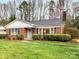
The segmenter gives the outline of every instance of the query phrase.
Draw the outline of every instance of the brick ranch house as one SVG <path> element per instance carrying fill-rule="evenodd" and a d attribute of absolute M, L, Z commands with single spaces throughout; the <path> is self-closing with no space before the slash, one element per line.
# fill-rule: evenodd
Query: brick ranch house
<path fill-rule="evenodd" d="M 15 20 L 5 26 L 6 28 L 6 30 L 8 38 L 12 39 L 16 39 L 16 35 L 20 34 L 23 35 L 24 39 L 28 39 L 26 38 L 32 39 L 32 35 L 37 34 L 42 34 L 40 35 L 47 34 L 63 34 L 65 24 L 63 20 L 55 18 L 57 19 L 53 20 L 42 20 L 29 22 L 20 20 Z"/>

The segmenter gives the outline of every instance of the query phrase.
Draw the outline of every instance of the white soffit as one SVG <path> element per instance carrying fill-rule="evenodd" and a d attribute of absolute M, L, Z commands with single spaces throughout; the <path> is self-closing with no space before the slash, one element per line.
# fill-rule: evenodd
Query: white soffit
<path fill-rule="evenodd" d="M 7 28 L 29 28 L 33 27 L 31 23 L 30 25 L 30 23 L 17 20 L 14 21 L 5 26 Z"/>

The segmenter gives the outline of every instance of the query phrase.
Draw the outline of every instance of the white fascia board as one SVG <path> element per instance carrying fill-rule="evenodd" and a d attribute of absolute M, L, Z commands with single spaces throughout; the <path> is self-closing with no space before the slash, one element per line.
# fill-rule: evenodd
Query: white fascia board
<path fill-rule="evenodd" d="M 33 26 L 33 24 L 21 22 L 22 21 L 14 21 L 5 26 L 7 28 L 32 28 Z"/>

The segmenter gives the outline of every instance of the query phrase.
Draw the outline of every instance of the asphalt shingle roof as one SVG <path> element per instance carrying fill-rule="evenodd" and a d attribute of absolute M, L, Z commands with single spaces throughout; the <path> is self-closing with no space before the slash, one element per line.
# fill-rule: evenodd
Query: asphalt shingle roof
<path fill-rule="evenodd" d="M 43 27 L 52 26 L 60 26 L 65 24 L 63 20 L 57 18 L 53 20 L 45 20 L 35 21 L 31 22 L 39 27 Z"/>

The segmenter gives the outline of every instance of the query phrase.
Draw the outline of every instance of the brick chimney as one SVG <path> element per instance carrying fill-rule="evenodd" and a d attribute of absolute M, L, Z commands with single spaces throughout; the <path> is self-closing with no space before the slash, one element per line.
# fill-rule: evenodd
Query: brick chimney
<path fill-rule="evenodd" d="M 66 15 L 67 17 L 66 11 L 63 11 L 62 14 L 62 20 L 65 21 L 66 21 Z"/>

